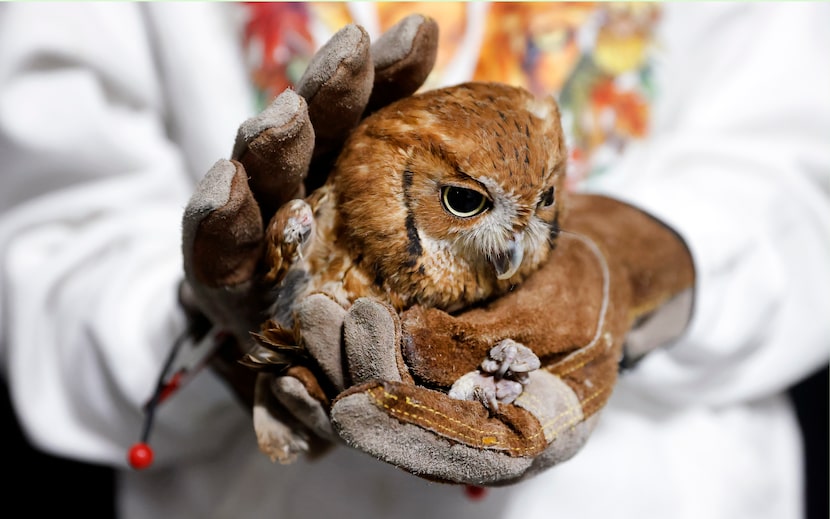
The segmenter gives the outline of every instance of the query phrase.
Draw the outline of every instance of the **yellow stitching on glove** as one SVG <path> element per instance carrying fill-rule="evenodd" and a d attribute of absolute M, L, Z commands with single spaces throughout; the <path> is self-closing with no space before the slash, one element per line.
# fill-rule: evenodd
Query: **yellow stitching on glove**
<path fill-rule="evenodd" d="M 431 426 L 448 432 L 458 437 L 463 438 L 472 443 L 481 443 L 488 446 L 499 446 L 507 450 L 516 451 L 516 448 L 506 447 L 503 444 L 503 440 L 498 439 L 498 435 L 493 435 L 492 433 L 476 429 L 456 419 L 429 407 L 414 402 L 407 396 L 405 400 L 405 404 L 414 408 L 427 411 L 437 416 L 459 425 L 480 435 L 479 437 L 474 437 L 460 432 L 442 424 L 438 424 L 421 415 L 411 413 L 391 407 L 375 394 L 381 391 L 386 399 L 399 400 L 398 396 L 388 392 L 380 386 L 375 388 L 371 388 L 366 391 L 375 401 L 379 405 L 394 414 L 398 414 L 409 417 L 417 422 L 421 422 Z"/>
<path fill-rule="evenodd" d="M 528 447 L 512 447 L 504 444 L 504 440 L 493 434 L 482 430 L 476 429 L 461 421 L 420 403 L 413 402 L 409 396 L 405 397 L 405 404 L 419 410 L 426 411 L 476 433 L 481 436 L 474 437 L 442 424 L 437 423 L 420 414 L 415 414 L 394 408 L 387 404 L 384 399 L 399 401 L 399 396 L 388 392 L 381 386 L 365 390 L 367 394 L 381 407 L 393 414 L 398 414 L 406 417 L 418 423 L 422 423 L 464 439 L 474 444 L 480 444 L 490 447 L 498 447 L 521 456 L 532 449 Z M 563 418 L 572 416 L 568 421 L 553 430 L 553 439 L 548 444 L 552 443 L 563 431 L 576 425 L 582 420 L 574 413 L 577 407 L 583 408 L 585 404 L 597 398 L 608 390 L 611 386 L 606 384 L 587 397 L 570 406 L 543 424 L 540 431 L 528 437 L 527 440 L 533 440 L 550 427 L 554 426 Z M 531 394 L 528 398 L 537 398 Z M 382 398 L 377 395 L 382 393 Z"/>

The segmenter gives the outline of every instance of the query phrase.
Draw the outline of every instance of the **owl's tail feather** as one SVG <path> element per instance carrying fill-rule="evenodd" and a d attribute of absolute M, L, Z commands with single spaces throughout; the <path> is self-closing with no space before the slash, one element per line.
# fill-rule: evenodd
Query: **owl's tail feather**
<path fill-rule="evenodd" d="M 263 324 L 261 333 L 250 332 L 256 343 L 253 349 L 245 354 L 239 361 L 242 365 L 258 371 L 283 371 L 294 365 L 300 364 L 309 357 L 305 348 L 299 345 L 292 330 L 284 328 L 272 320 L 270 320 Z"/>

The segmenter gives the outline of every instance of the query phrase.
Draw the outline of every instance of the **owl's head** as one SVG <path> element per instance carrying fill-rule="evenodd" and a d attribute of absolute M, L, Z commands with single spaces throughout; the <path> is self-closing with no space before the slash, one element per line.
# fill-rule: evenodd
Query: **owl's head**
<path fill-rule="evenodd" d="M 558 232 L 558 219 L 562 213 L 566 156 L 558 108 L 553 98 L 538 99 L 524 89 L 496 83 L 468 83 L 415 95 L 392 104 L 366 118 L 347 141 L 332 177 L 346 233 L 355 256 L 370 270 L 383 288 L 404 296 L 404 301 L 453 310 L 498 294 L 527 277 L 546 259 Z"/>

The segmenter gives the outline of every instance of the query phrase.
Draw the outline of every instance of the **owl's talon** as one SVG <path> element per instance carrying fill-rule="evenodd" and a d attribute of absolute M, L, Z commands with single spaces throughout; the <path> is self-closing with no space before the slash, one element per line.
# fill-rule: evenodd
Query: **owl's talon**
<path fill-rule="evenodd" d="M 314 214 L 309 203 L 301 199 L 294 199 L 287 202 L 277 211 L 269 224 L 267 235 L 268 250 L 267 255 L 271 268 L 264 279 L 269 283 L 276 284 L 282 281 L 289 269 L 303 265 L 305 249 L 309 247 L 309 243 L 312 239 L 315 225 Z"/>
<path fill-rule="evenodd" d="M 477 370 L 467 373 L 458 379 L 449 390 L 448 396 L 455 399 L 462 400 L 479 401 L 490 410 L 495 410 L 498 406 L 494 378 L 490 375 Z"/>
<path fill-rule="evenodd" d="M 488 358 L 481 363 L 481 370 L 491 374 L 498 380 L 505 378 L 521 382 L 529 372 L 539 368 L 541 364 L 537 356 L 527 347 L 511 339 L 504 339 L 491 349 L 488 354 Z"/>
<path fill-rule="evenodd" d="M 307 224 L 304 224 L 304 227 L 301 232 L 300 237 L 300 243 L 306 243 L 309 239 L 312 233 L 313 223 L 309 221 Z"/>
<path fill-rule="evenodd" d="M 312 211 L 308 203 L 302 200 L 292 200 L 288 205 L 286 217 L 283 232 L 283 244 L 290 244 L 298 246 L 298 249 L 308 241 L 312 233 L 314 222 Z"/>
<path fill-rule="evenodd" d="M 478 400 L 492 413 L 498 412 L 498 406 L 499 402 L 497 396 L 497 392 L 493 386 L 476 385 L 473 389 L 471 400 Z"/>

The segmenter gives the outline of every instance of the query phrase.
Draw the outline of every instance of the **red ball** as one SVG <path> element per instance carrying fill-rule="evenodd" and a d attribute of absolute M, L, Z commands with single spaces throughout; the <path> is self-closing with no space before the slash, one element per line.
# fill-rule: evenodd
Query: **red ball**
<path fill-rule="evenodd" d="M 129 451 L 128 458 L 129 464 L 135 469 L 139 470 L 147 468 L 152 464 L 153 458 L 153 451 L 147 443 L 140 442 L 132 446 Z"/>
<path fill-rule="evenodd" d="M 469 499 L 474 500 L 478 500 L 483 499 L 486 495 L 487 489 L 483 487 L 472 485 L 465 485 L 465 493 Z"/>

